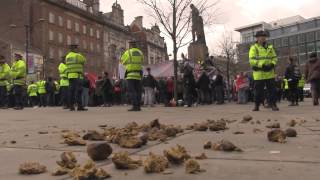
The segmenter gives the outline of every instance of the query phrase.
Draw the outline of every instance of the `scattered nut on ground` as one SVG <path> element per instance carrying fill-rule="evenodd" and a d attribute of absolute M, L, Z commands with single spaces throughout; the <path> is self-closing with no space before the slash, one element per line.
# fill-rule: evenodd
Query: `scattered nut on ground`
<path fill-rule="evenodd" d="M 19 168 L 19 173 L 22 174 L 28 175 L 37 174 L 41 174 L 46 172 L 47 170 L 46 166 L 39 164 L 41 163 L 35 162 L 28 162 L 21 164 Z"/>

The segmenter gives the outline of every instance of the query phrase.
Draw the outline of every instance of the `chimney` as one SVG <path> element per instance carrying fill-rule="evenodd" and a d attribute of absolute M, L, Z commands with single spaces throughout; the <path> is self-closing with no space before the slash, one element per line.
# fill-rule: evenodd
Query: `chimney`
<path fill-rule="evenodd" d="M 120 4 L 116 3 L 114 3 L 112 7 L 112 20 L 117 23 L 123 25 L 124 25 L 124 12 L 121 7 Z"/>
<path fill-rule="evenodd" d="M 137 25 L 141 30 L 143 27 L 143 16 L 138 16 L 136 17 L 135 18 L 135 19 L 132 24 L 133 24 Z"/>

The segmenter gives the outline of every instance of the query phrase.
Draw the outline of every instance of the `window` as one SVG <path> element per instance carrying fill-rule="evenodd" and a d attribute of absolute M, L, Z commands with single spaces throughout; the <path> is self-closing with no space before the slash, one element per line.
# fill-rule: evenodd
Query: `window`
<path fill-rule="evenodd" d="M 277 29 L 270 32 L 270 37 L 276 37 L 281 35 L 282 34 L 282 30 L 281 29 Z"/>
<path fill-rule="evenodd" d="M 75 37 L 75 44 L 78 45 L 79 45 L 80 41 L 78 37 Z"/>
<path fill-rule="evenodd" d="M 305 64 L 305 63 L 307 59 L 307 55 L 305 54 L 300 54 L 299 57 L 299 63 L 301 64 Z"/>
<path fill-rule="evenodd" d="M 292 26 L 284 28 L 284 33 L 287 34 L 293 33 L 298 31 L 298 27 L 299 26 L 295 25 L 293 26 Z"/>
<path fill-rule="evenodd" d="M 306 37 L 307 41 L 307 42 L 311 42 L 315 41 L 315 33 L 314 32 L 311 32 L 307 33 L 307 39 Z"/>
<path fill-rule="evenodd" d="M 54 25 L 55 21 L 55 15 L 51 12 L 49 12 L 49 23 L 53 23 Z"/>
<path fill-rule="evenodd" d="M 83 34 L 86 34 L 87 33 L 87 29 L 86 25 L 83 25 Z"/>
<path fill-rule="evenodd" d="M 87 49 L 87 44 L 86 40 L 83 40 L 83 49 Z"/>
<path fill-rule="evenodd" d="M 306 53 L 306 47 L 303 43 L 303 45 L 300 45 L 299 48 L 299 53 L 301 54 L 302 53 Z"/>
<path fill-rule="evenodd" d="M 59 21 L 59 26 L 63 26 L 63 18 L 60 16 L 58 17 Z"/>
<path fill-rule="evenodd" d="M 54 32 L 50 30 L 49 31 L 49 41 L 53 41 L 54 39 Z"/>
<path fill-rule="evenodd" d="M 282 38 L 282 46 L 286 47 L 287 46 L 289 45 L 289 40 L 286 36 L 285 38 Z"/>
<path fill-rule="evenodd" d="M 59 49 L 58 56 L 59 54 L 59 58 L 64 56 L 63 50 L 61 49 Z"/>
<path fill-rule="evenodd" d="M 316 46 L 317 53 L 318 52 L 320 52 L 320 41 L 317 41 Z"/>
<path fill-rule="evenodd" d="M 275 39 L 274 42 L 274 47 L 277 48 L 281 47 L 281 39 Z"/>
<path fill-rule="evenodd" d="M 67 29 L 72 29 L 72 24 L 71 20 L 68 19 L 67 22 Z"/>
<path fill-rule="evenodd" d="M 59 43 L 63 43 L 63 34 L 61 33 L 58 34 L 58 39 Z"/>
<path fill-rule="evenodd" d="M 92 41 L 90 44 L 90 51 L 93 51 L 94 47 Z"/>
<path fill-rule="evenodd" d="M 306 42 L 306 38 L 305 34 L 301 34 L 298 36 L 298 40 L 299 44 L 304 43 Z"/>
<path fill-rule="evenodd" d="M 67 38 L 67 45 L 71 45 L 72 44 L 71 40 L 71 36 L 68 35 Z"/>
<path fill-rule="evenodd" d="M 49 58 L 52 59 L 54 58 L 55 51 L 53 47 L 50 47 L 49 50 Z"/>
<path fill-rule="evenodd" d="M 93 28 L 90 28 L 90 36 L 93 36 Z"/>
<path fill-rule="evenodd" d="M 79 23 L 75 23 L 75 31 L 78 32 L 80 31 Z"/>
<path fill-rule="evenodd" d="M 310 53 L 315 52 L 316 49 L 315 44 L 316 43 L 308 43 L 307 46 L 307 52 Z"/>
<path fill-rule="evenodd" d="M 316 40 L 320 40 L 320 30 L 316 32 Z"/>
<path fill-rule="evenodd" d="M 314 20 L 312 20 L 312 21 L 301 24 L 300 25 L 300 30 L 306 30 L 314 28 L 316 24 Z"/>
<path fill-rule="evenodd" d="M 298 52 L 298 46 L 294 46 L 290 47 L 290 53 L 289 51 L 290 56 L 296 55 Z"/>
<path fill-rule="evenodd" d="M 289 38 L 289 42 L 290 46 L 296 45 L 297 43 L 297 36 L 292 36 L 290 37 Z"/>
<path fill-rule="evenodd" d="M 98 30 L 97 29 L 96 34 L 97 39 L 100 39 L 100 31 Z"/>

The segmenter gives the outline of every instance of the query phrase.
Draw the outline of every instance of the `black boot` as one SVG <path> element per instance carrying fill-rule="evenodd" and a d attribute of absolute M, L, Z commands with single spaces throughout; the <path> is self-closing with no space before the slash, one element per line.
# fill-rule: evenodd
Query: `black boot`
<path fill-rule="evenodd" d="M 273 104 L 271 107 L 272 111 L 279 111 L 279 109 L 276 104 Z"/>
<path fill-rule="evenodd" d="M 141 111 L 141 108 L 136 106 L 133 107 L 127 111 L 131 112 L 136 112 Z"/>
<path fill-rule="evenodd" d="M 87 111 L 89 110 L 81 106 L 77 108 L 77 111 Z"/>
<path fill-rule="evenodd" d="M 259 105 L 257 103 L 252 111 L 259 111 Z"/>

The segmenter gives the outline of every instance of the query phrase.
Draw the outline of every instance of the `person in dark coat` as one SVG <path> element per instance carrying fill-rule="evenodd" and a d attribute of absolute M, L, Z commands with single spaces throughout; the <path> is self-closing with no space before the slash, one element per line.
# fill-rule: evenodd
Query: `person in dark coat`
<path fill-rule="evenodd" d="M 203 104 L 209 104 L 210 102 L 210 81 L 209 76 L 205 73 L 207 72 L 203 72 L 199 79 L 197 83 L 197 87 L 199 88 L 200 94 L 200 103 Z"/>
<path fill-rule="evenodd" d="M 307 63 L 305 68 L 305 78 L 307 82 L 311 84 L 311 89 L 313 101 L 313 105 L 316 106 L 320 105 L 319 104 L 320 92 L 320 61 L 317 56 L 317 53 L 313 52 L 315 53 L 310 54 L 310 59 Z"/>
<path fill-rule="evenodd" d="M 188 72 L 185 72 L 184 75 L 183 79 L 185 95 L 185 101 L 187 106 L 190 107 L 191 107 L 195 98 L 194 97 L 196 89 L 196 84 L 194 76 L 192 72 L 192 71 Z"/>
<path fill-rule="evenodd" d="M 110 78 L 109 80 L 109 76 L 108 72 L 104 72 L 104 75 L 102 87 L 102 94 L 104 103 L 104 107 L 108 107 L 112 106 L 112 94 L 113 88 Z"/>
<path fill-rule="evenodd" d="M 288 81 L 289 89 L 289 95 L 291 103 L 289 106 L 298 106 L 299 95 L 298 86 L 299 79 L 301 78 L 301 74 L 300 69 L 296 64 L 296 60 L 291 57 L 289 59 L 289 64 L 285 72 L 285 77 Z"/>
<path fill-rule="evenodd" d="M 219 105 L 224 103 L 224 85 L 223 76 L 218 72 L 217 72 L 215 81 L 214 85 L 215 83 L 215 88 L 217 104 Z"/>

